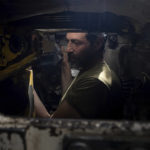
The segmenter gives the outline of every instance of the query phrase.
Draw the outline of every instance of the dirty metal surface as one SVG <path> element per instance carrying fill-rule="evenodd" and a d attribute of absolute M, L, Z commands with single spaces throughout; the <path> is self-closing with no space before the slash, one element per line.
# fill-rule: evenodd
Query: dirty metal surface
<path fill-rule="evenodd" d="M 150 122 L 140 122 L 118 121 L 111 121 L 89 120 L 74 120 L 66 119 L 68 120 L 58 119 L 34 119 L 12 118 L 0 116 L 0 149 L 5 150 L 65 150 L 72 150 L 77 149 L 75 150 L 81 149 L 90 150 L 94 149 L 95 150 L 101 149 L 118 150 L 146 150 L 150 149 Z"/>
<path fill-rule="evenodd" d="M 123 1 L 117 0 L 89 0 L 84 1 L 78 0 L 61 0 L 63 1 L 57 0 L 43 0 L 45 1 L 39 0 L 35 1 L 25 0 L 19 0 L 21 1 L 16 0 L 12 1 L 0 0 L 0 18 L 1 18 L 0 22 L 6 22 L 11 20 L 11 21 L 38 15 L 47 14 L 52 14 L 66 11 L 79 12 L 100 12 L 98 13 L 106 12 L 110 12 L 121 15 L 131 17 L 135 19 L 145 23 L 145 22 L 150 21 L 150 14 L 149 16 L 150 11 L 149 6 L 150 8 L 150 1 L 148 0 L 121 0 Z"/>

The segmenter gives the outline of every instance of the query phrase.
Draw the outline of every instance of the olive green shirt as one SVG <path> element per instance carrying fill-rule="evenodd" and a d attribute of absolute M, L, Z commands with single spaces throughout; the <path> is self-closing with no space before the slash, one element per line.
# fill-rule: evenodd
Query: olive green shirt
<path fill-rule="evenodd" d="M 94 119 L 98 118 L 105 119 L 120 119 L 122 115 L 122 103 L 119 96 L 120 96 L 120 86 L 119 81 L 115 74 L 109 69 L 108 65 L 104 62 L 98 62 L 95 66 L 85 71 L 79 73 L 77 77 L 73 80 L 71 84 L 62 98 L 62 101 L 65 100 L 74 108 L 75 108 L 77 112 L 81 115 L 82 118 L 89 118 Z"/>

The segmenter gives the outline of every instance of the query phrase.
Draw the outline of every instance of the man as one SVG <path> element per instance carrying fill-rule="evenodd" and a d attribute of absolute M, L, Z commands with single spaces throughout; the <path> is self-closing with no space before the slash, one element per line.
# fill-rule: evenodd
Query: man
<path fill-rule="evenodd" d="M 80 68 L 80 72 L 76 78 L 72 82 L 69 86 L 64 95 L 58 108 L 51 117 L 54 118 L 79 118 L 100 119 L 121 119 L 122 115 L 123 106 L 121 101 L 119 98 L 120 93 L 119 92 L 119 80 L 103 60 L 104 46 L 104 39 L 102 34 L 98 34 L 82 32 L 74 33 L 76 32 L 69 32 L 66 36 L 68 43 L 66 50 L 68 54 L 68 58 L 71 62 L 75 64 Z M 62 64 L 62 70 L 63 74 L 70 76 L 69 73 L 70 65 L 69 67 L 67 57 L 66 55 Z"/>

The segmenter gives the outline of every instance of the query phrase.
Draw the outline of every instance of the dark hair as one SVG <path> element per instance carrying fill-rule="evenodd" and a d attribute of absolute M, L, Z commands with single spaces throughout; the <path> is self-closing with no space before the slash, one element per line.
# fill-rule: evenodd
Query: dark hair
<path fill-rule="evenodd" d="M 88 41 L 89 41 L 91 45 L 93 44 L 98 40 L 100 40 L 102 43 L 102 45 L 100 49 L 99 50 L 100 55 L 103 57 L 104 52 L 105 50 L 104 51 L 105 45 L 105 40 L 106 42 L 105 37 L 103 33 L 95 33 L 87 32 L 87 33 L 86 37 Z"/>

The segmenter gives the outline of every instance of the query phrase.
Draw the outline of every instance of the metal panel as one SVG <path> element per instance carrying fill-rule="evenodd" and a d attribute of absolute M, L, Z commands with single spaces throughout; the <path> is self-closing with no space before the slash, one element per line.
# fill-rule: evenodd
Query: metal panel
<path fill-rule="evenodd" d="M 100 149 L 104 150 L 146 150 L 150 149 L 150 123 L 133 122 L 125 121 L 106 121 L 90 120 L 92 121 L 86 120 L 73 120 L 65 119 L 67 120 L 59 119 L 54 120 L 48 119 L 27 119 L 11 118 L 0 116 L 0 149 L 8 150 L 69 150 L 79 150 L 77 149 L 86 150 L 96 150 Z"/>
<path fill-rule="evenodd" d="M 148 0 L 112 0 L 83 0 L 44 0 L 33 1 L 25 0 L 17 1 L 19 0 L 12 1 L 6 0 L 8 1 L 2 0 L 0 2 L 0 14 L 1 22 L 7 22 L 9 21 L 21 19 L 44 14 L 52 14 L 60 12 L 65 12 L 69 11 L 76 12 L 95 12 L 99 13 L 110 12 L 119 15 L 121 15 L 133 18 L 136 20 L 140 20 L 140 21 L 145 23 L 150 21 L 150 1 Z"/>

